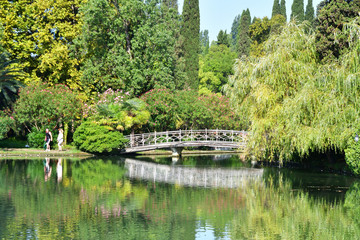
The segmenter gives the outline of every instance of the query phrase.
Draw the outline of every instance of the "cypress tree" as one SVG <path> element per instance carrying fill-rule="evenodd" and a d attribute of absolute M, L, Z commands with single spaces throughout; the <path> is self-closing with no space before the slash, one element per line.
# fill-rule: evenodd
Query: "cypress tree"
<path fill-rule="evenodd" d="M 308 0 L 308 3 L 306 7 L 305 16 L 305 20 L 310 21 L 308 22 L 313 23 L 314 19 L 314 9 L 312 0 Z"/>
<path fill-rule="evenodd" d="M 200 53 L 204 55 L 206 55 L 208 53 L 209 49 L 209 31 L 207 30 L 205 30 L 200 32 Z"/>
<path fill-rule="evenodd" d="M 240 14 L 236 16 L 233 22 L 231 29 L 231 34 L 230 32 L 231 38 L 231 48 L 234 52 L 237 46 L 238 38 L 238 32 L 241 16 Z"/>
<path fill-rule="evenodd" d="M 227 46 L 228 47 L 229 47 L 228 34 L 226 33 L 226 29 L 225 31 L 221 30 L 220 31 L 217 37 L 217 45 L 221 45 L 222 44 Z"/>
<path fill-rule="evenodd" d="M 249 34 L 249 27 L 251 23 L 251 18 L 249 9 L 245 10 L 247 11 L 244 10 L 241 16 L 239 28 L 238 33 L 238 54 L 241 58 L 242 55 L 248 56 L 250 51 L 251 40 Z"/>
<path fill-rule="evenodd" d="M 280 14 L 284 16 L 285 18 L 286 19 L 287 19 L 286 6 L 286 2 L 285 0 L 281 0 L 280 7 Z"/>
<path fill-rule="evenodd" d="M 274 0 L 272 11 L 272 17 L 274 17 L 276 15 L 281 14 L 280 3 L 279 5 L 279 0 Z"/>
<path fill-rule="evenodd" d="M 199 0 L 188 0 L 184 1 L 182 17 L 183 21 L 181 33 L 183 37 L 183 43 L 185 63 L 185 69 L 188 79 L 187 87 L 198 90 L 198 81 L 199 61 L 199 57 L 198 55 L 200 51 L 199 47 L 200 47 L 199 39 L 200 29 L 200 19 L 199 4 Z"/>
<path fill-rule="evenodd" d="M 303 22 L 304 20 L 304 0 L 294 0 L 293 4 L 292 5 L 291 19 L 293 19 L 295 18 L 297 22 Z"/>

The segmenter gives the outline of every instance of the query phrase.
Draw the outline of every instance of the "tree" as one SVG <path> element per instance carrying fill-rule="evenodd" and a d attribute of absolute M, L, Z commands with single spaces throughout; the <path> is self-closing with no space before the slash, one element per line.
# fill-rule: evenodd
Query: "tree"
<path fill-rule="evenodd" d="M 213 44 L 210 48 L 208 54 L 202 58 L 201 65 L 199 73 L 200 85 L 200 91 L 205 92 L 210 91 L 216 93 L 220 92 L 223 85 L 227 83 L 229 75 L 233 75 L 233 66 L 235 62 L 236 53 L 232 52 L 229 47 L 223 44 L 219 45 Z"/>
<path fill-rule="evenodd" d="M 301 22 L 304 21 L 304 0 L 294 0 L 292 5 L 291 20 L 296 19 L 297 22 Z"/>
<path fill-rule="evenodd" d="M 286 2 L 285 0 L 281 0 L 280 5 L 280 11 L 281 15 L 285 17 L 285 21 L 287 19 L 286 6 Z"/>
<path fill-rule="evenodd" d="M 228 34 L 226 33 L 226 29 L 225 31 L 221 30 L 220 30 L 218 35 L 217 38 L 217 45 L 221 45 L 222 44 L 228 47 L 230 46 L 229 41 Z"/>
<path fill-rule="evenodd" d="M 79 82 L 80 74 L 78 66 L 81 60 L 71 53 L 71 49 L 75 37 L 79 35 L 80 31 L 80 17 L 79 8 L 83 0 L 52 0 L 48 1 L 40 0 L 24 0 L 22 1 L 1 1 L 0 6 L 0 21 L 4 28 L 4 33 L 0 43 L 9 54 L 11 60 L 17 60 L 18 68 L 23 70 L 25 74 L 20 80 L 26 83 L 43 82 L 48 82 L 52 84 L 62 83 L 67 85 L 74 89 L 80 89 Z"/>
<path fill-rule="evenodd" d="M 230 34 L 231 38 L 231 42 L 230 40 L 231 45 L 231 49 L 234 51 L 236 51 L 237 46 L 238 42 L 238 33 L 239 27 L 241 16 L 240 14 L 235 17 L 232 25 Z"/>
<path fill-rule="evenodd" d="M 209 34 L 208 30 L 205 30 L 200 32 L 200 53 L 204 55 L 208 53 L 209 49 L 209 37 L 208 33 Z"/>
<path fill-rule="evenodd" d="M 200 51 L 199 48 L 199 39 L 200 25 L 200 21 L 199 0 L 189 0 L 184 2 L 182 17 L 183 24 L 181 29 L 181 33 L 184 39 L 183 48 L 184 46 L 185 69 L 188 79 L 187 86 L 193 89 L 198 89 L 198 81 L 199 61 L 199 57 L 198 55 Z"/>
<path fill-rule="evenodd" d="M 274 17 L 276 15 L 281 14 L 281 9 L 280 7 L 279 0 L 274 0 L 272 11 L 272 17 Z"/>
<path fill-rule="evenodd" d="M 80 118 L 82 109 L 82 103 L 74 92 L 64 85 L 57 85 L 51 86 L 48 84 L 42 83 L 44 84 L 33 84 L 21 89 L 19 94 L 19 98 L 14 105 L 14 115 L 16 122 L 24 126 L 30 132 L 34 129 L 38 131 L 43 130 L 46 128 L 53 129 Z"/>
<path fill-rule="evenodd" d="M 249 28 L 249 35 L 251 39 L 252 45 L 251 43 L 250 54 L 252 56 L 256 56 L 258 57 L 263 55 L 264 51 L 264 43 L 270 36 L 270 34 L 278 34 L 280 33 L 282 28 L 286 22 L 286 19 L 281 15 L 276 15 L 269 20 L 266 16 L 262 19 L 256 19 L 256 20 Z"/>
<path fill-rule="evenodd" d="M 307 22 L 308 20 L 311 24 L 313 23 L 315 18 L 314 13 L 314 9 L 312 0 L 308 0 L 308 3 L 306 7 L 305 16 L 304 18 Z"/>
<path fill-rule="evenodd" d="M 132 95 L 139 95 L 157 86 L 166 86 L 173 89 L 182 83 L 181 75 L 178 66 L 180 57 L 176 45 L 176 37 L 178 33 L 178 22 L 173 20 L 178 18 L 176 9 L 167 7 L 163 5 L 158 6 L 158 1 L 152 0 L 144 2 L 136 0 L 89 0 L 81 10 L 84 15 L 84 22 L 82 32 L 77 41 L 77 50 L 83 54 L 84 61 L 82 68 L 83 74 L 81 79 L 83 87 L 88 96 L 105 91 L 109 88 L 126 90 Z"/>
<path fill-rule="evenodd" d="M 20 74 L 20 70 L 16 67 L 14 66 L 15 60 L 9 60 L 8 55 L 9 54 L 3 53 L 1 54 L 0 55 L 0 110 L 3 110 L 7 108 L 11 107 L 16 100 L 18 95 L 18 91 L 23 85 L 22 83 L 16 80 L 19 76 Z"/>
<path fill-rule="evenodd" d="M 331 63 L 322 65 L 317 62 L 317 54 L 315 50 L 315 36 L 306 33 L 306 26 L 298 26 L 292 22 L 284 28 L 279 36 L 269 38 L 266 45 L 264 57 L 244 60 L 238 62 L 235 69 L 234 77 L 229 78 L 229 83 L 225 88 L 230 99 L 237 107 L 238 113 L 242 116 L 248 116 L 245 124 L 249 125 L 250 135 L 249 143 L 251 153 L 265 159 L 278 159 L 282 161 L 287 161 L 296 156 L 304 157 L 313 152 L 343 151 L 348 146 L 348 141 L 358 129 L 360 116 L 357 104 L 359 100 L 360 92 L 358 77 L 359 55 L 359 25 L 354 25 L 358 29 L 352 32 L 354 42 L 348 53 L 342 56 L 338 64 Z"/>
<path fill-rule="evenodd" d="M 238 33 L 238 54 L 240 57 L 244 55 L 247 56 L 249 55 L 250 50 L 251 40 L 249 36 L 249 27 L 251 22 L 251 18 L 249 9 L 245 10 L 244 10 L 241 16 Z"/>
<path fill-rule="evenodd" d="M 317 17 L 316 40 L 316 50 L 318 54 L 320 61 L 326 62 L 331 61 L 340 57 L 348 47 L 348 35 L 343 30 L 344 24 L 348 23 L 356 17 L 357 17 L 360 10 L 360 6 L 359 1 L 350 1 L 340 0 L 338 1 L 323 2 L 318 6 L 322 6 Z"/>

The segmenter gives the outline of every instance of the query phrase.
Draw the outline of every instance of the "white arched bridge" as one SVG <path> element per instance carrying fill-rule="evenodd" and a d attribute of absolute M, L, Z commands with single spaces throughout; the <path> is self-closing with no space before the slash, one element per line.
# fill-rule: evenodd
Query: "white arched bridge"
<path fill-rule="evenodd" d="M 203 130 L 183 130 L 138 134 L 124 136 L 129 140 L 122 152 L 125 153 L 132 153 L 160 149 L 171 149 L 174 155 L 180 155 L 183 148 L 186 147 L 202 147 L 202 146 L 218 148 L 228 148 L 244 150 L 246 146 L 246 141 L 248 133 L 246 131 L 224 130 L 210 130 L 207 129 Z"/>

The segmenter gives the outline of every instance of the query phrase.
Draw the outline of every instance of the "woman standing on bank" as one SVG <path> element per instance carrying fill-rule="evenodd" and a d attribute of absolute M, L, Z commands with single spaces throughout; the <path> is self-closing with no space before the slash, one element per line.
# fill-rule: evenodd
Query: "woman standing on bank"
<path fill-rule="evenodd" d="M 63 142 L 63 130 L 61 129 L 59 129 L 59 133 L 57 139 L 59 150 L 60 151 L 62 151 L 62 146 L 61 146 Z"/>

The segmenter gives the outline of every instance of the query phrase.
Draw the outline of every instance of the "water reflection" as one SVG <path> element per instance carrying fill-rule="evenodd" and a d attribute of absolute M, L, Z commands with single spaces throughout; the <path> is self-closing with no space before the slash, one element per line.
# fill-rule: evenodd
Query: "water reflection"
<path fill-rule="evenodd" d="M 52 167 L 50 165 L 50 158 L 45 158 L 44 162 L 43 160 L 44 168 L 44 176 L 45 182 L 49 180 L 51 176 L 52 171 Z"/>
<path fill-rule="evenodd" d="M 264 169 L 244 168 L 239 169 L 209 168 L 199 168 L 168 165 L 146 162 L 130 159 L 126 159 L 125 164 L 125 168 L 128 170 L 126 175 L 132 178 L 165 183 L 176 184 L 181 186 L 200 187 L 211 187 L 234 188 L 243 187 L 250 183 L 259 182 L 262 178 Z"/>
<path fill-rule="evenodd" d="M 232 157 L 228 159 L 209 164 L 209 168 L 199 167 L 213 160 L 191 157 L 174 166 L 169 158 L 166 164 L 151 163 L 145 164 L 142 173 L 156 178 L 149 178 L 129 177 L 136 172 L 141 173 L 141 164 L 138 160 L 130 159 L 125 162 L 105 159 L 81 161 L 72 159 L 10 160 L 0 160 L 0 239 L 16 239 L 20 238 L 33 239 L 104 239 L 200 239 L 204 238 L 211 239 L 360 239 L 360 183 L 353 178 L 321 174 L 307 175 L 301 172 L 264 169 L 253 183 L 230 188 L 222 187 L 210 188 L 210 181 L 205 181 L 199 176 L 215 177 L 216 171 L 220 170 L 235 182 L 237 177 L 231 173 L 240 172 L 239 166 L 247 165 Z M 339 187 L 343 188 L 343 198 L 329 199 L 320 195 L 314 197 L 313 192 L 307 190 L 309 186 L 330 185 L 334 187 L 327 191 L 337 195 Z M 163 177 L 168 170 L 168 177 L 185 177 L 179 182 L 158 181 L 159 175 Z M 49 175 L 45 183 L 46 164 L 50 168 L 56 166 L 56 174 Z M 192 174 L 194 179 L 185 184 L 186 175 Z M 197 177 L 199 182 L 206 183 L 206 187 L 197 187 Z M 224 179 L 225 184 L 231 182 Z"/>

